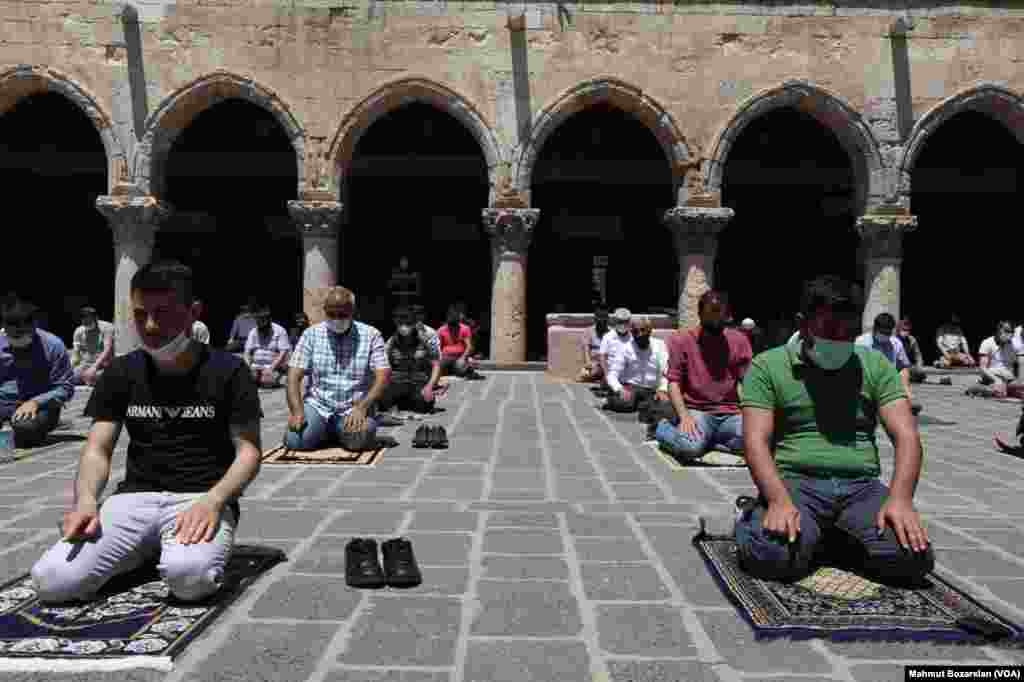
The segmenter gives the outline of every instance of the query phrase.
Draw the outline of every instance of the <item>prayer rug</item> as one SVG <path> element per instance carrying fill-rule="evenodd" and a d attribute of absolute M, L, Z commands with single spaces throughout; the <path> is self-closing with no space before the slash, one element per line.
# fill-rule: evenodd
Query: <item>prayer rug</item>
<path fill-rule="evenodd" d="M 16 448 L 9 450 L 0 450 L 0 465 L 20 461 L 41 454 L 51 452 L 71 443 L 84 444 L 89 438 L 83 435 L 63 433 L 57 434 L 52 432 L 46 436 L 41 444 L 32 447 Z M 74 447 L 72 451 L 79 452 Z"/>
<path fill-rule="evenodd" d="M 375 465 L 387 447 L 381 446 L 375 449 L 362 452 L 352 452 L 338 447 L 328 448 L 312 451 L 301 451 L 289 450 L 283 444 L 263 453 L 262 464 L 280 465 L 284 464 L 301 465 L 321 464 L 334 466 L 339 465 L 371 466 Z"/>
<path fill-rule="evenodd" d="M 251 584 L 263 573 L 287 558 L 281 550 L 264 546 L 236 545 L 225 572 L 225 582 L 218 593 L 203 601 L 186 603 L 174 600 L 157 572 L 155 562 L 112 580 L 93 602 L 61 607 L 44 607 L 38 600 L 30 578 L 27 574 L 0 586 L 0 671 L 77 672 L 112 671 L 141 668 L 169 671 L 173 669 L 173 661 L 190 642 L 207 627 Z"/>
<path fill-rule="evenodd" d="M 682 462 L 664 450 L 657 441 L 648 441 L 647 443 L 672 470 L 685 470 L 700 467 L 714 467 L 723 468 L 746 469 L 747 465 L 744 457 L 722 450 L 713 450 L 694 460 Z"/>
<path fill-rule="evenodd" d="M 709 535 L 702 530 L 693 540 L 719 585 L 754 629 L 756 639 L 775 637 L 808 638 L 828 638 L 834 641 L 855 640 L 920 640 L 982 642 L 984 638 L 959 624 L 966 619 L 976 619 L 987 625 L 1005 628 L 1009 636 L 1016 640 L 1024 635 L 1024 630 L 981 604 L 946 580 L 930 572 L 925 580 L 926 585 L 915 589 L 885 586 L 836 567 L 822 567 L 803 580 L 790 584 L 753 578 L 739 567 L 735 540 L 731 536 Z"/>

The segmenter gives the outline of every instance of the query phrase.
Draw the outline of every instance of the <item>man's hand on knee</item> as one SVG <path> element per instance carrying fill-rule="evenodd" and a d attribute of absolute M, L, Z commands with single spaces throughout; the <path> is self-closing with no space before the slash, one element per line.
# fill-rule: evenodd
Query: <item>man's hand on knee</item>
<path fill-rule="evenodd" d="M 222 511 L 222 507 L 207 497 L 203 497 L 196 501 L 190 508 L 183 512 L 179 512 L 176 518 L 175 531 L 176 539 L 178 543 L 187 545 L 211 541 L 215 535 Z"/>
<path fill-rule="evenodd" d="M 795 542 L 800 532 L 800 510 L 787 498 L 786 500 L 769 505 L 762 522 L 762 527 L 765 534 L 787 539 L 789 543 Z"/>
<path fill-rule="evenodd" d="M 61 529 L 63 540 L 68 541 L 79 540 L 96 537 L 100 531 L 98 511 L 76 511 L 78 510 L 65 513 Z"/>

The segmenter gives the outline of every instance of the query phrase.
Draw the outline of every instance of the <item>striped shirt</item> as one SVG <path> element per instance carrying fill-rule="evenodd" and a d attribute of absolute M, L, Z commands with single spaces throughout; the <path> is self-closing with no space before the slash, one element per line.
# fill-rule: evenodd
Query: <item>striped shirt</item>
<path fill-rule="evenodd" d="M 309 374 L 304 402 L 309 403 L 325 420 L 333 414 L 348 415 L 355 404 L 366 397 L 374 381 L 374 370 L 389 368 L 383 337 L 375 327 L 354 320 L 349 331 L 344 334 L 337 334 L 330 331 L 326 321 L 309 327 L 301 336 L 289 361 L 289 367 L 305 370 Z"/>

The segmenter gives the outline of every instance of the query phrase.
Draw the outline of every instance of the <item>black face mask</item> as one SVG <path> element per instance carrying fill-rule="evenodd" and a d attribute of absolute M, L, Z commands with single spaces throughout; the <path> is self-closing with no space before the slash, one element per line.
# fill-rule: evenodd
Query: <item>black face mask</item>
<path fill-rule="evenodd" d="M 642 349 L 648 348 L 650 344 L 650 335 L 642 335 L 634 337 L 638 347 Z"/>
<path fill-rule="evenodd" d="M 595 325 L 596 329 L 600 331 L 607 331 L 610 322 L 606 319 L 595 319 Z"/>
<path fill-rule="evenodd" d="M 702 326 L 703 330 L 712 335 L 721 335 L 724 331 L 726 324 L 720 320 L 716 322 L 702 322 Z"/>

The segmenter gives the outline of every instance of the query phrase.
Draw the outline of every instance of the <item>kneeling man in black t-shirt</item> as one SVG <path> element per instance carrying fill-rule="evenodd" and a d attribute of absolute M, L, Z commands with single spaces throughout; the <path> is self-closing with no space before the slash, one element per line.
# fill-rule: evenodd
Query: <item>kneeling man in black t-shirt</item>
<path fill-rule="evenodd" d="M 97 384 L 84 412 L 94 420 L 80 461 L 73 509 L 63 516 L 63 539 L 46 552 L 30 572 L 41 601 L 55 603 L 90 599 L 113 577 L 131 570 L 159 557 L 158 569 L 175 597 L 184 600 L 199 600 L 220 589 L 239 517 L 238 497 L 260 470 L 260 427 L 261 409 L 256 385 L 242 359 L 192 340 L 192 270 L 176 262 L 144 266 L 131 279 L 132 312 L 144 348 L 116 358 Z M 109 477 L 112 454 L 123 424 L 129 433 L 125 479 L 101 506 L 98 501 Z"/>

